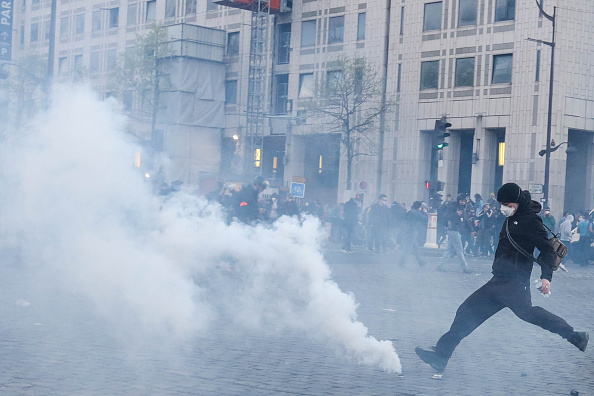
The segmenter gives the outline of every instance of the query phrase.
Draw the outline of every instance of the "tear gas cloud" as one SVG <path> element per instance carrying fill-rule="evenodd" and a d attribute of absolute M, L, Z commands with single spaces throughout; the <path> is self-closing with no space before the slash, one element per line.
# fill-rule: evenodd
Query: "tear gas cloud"
<path fill-rule="evenodd" d="M 301 331 L 335 344 L 360 362 L 391 372 L 401 372 L 400 361 L 390 341 L 377 341 L 358 319 L 354 297 L 343 292 L 331 278 L 331 273 L 320 252 L 321 233 L 318 220 L 311 218 L 300 224 L 296 219 L 282 218 L 272 228 L 247 226 L 237 223 L 227 224 L 219 207 L 183 190 L 166 201 L 155 195 L 133 164 L 134 154 L 140 149 L 128 140 L 124 131 L 125 120 L 116 110 L 113 101 L 99 102 L 87 88 L 69 88 L 56 93 L 52 108 L 32 121 L 26 131 L 4 142 L 0 156 L 2 191 L 0 195 L 1 226 L 3 235 L 11 235 L 21 248 L 23 269 L 83 294 L 114 331 L 124 336 L 133 333 L 181 342 L 208 331 L 210 324 L 224 317 L 239 329 L 254 328 L 264 331 L 286 330 Z"/>

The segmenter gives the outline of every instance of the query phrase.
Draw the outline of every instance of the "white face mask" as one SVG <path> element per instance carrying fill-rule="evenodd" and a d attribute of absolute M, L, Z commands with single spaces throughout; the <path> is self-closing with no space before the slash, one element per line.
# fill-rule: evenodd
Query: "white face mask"
<path fill-rule="evenodd" d="M 509 217 L 513 215 L 515 211 L 515 208 L 510 207 L 503 205 L 502 204 L 500 209 L 503 214 L 507 217 Z"/>

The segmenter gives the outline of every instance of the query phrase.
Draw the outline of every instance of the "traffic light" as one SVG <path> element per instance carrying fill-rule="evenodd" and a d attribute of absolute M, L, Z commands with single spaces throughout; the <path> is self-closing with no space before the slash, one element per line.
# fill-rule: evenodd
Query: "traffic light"
<path fill-rule="evenodd" d="M 440 191 L 444 191 L 445 183 L 442 181 L 436 180 L 438 181 L 425 181 L 425 185 L 426 189 L 433 193 Z"/>
<path fill-rule="evenodd" d="M 445 140 L 451 134 L 446 130 L 453 125 L 442 120 L 436 120 L 435 123 L 435 129 L 434 127 L 435 134 L 434 149 L 440 150 L 449 145 Z"/>

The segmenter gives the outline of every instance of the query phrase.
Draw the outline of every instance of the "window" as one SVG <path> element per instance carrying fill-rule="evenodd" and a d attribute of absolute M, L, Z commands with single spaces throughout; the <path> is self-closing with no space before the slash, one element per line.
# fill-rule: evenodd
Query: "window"
<path fill-rule="evenodd" d="M 366 21 L 366 13 L 359 13 L 358 15 L 357 36 L 357 40 L 363 40 L 365 39 Z"/>
<path fill-rule="evenodd" d="M 326 85 L 326 89 L 331 92 L 338 92 L 340 89 L 340 85 L 342 80 L 343 74 L 344 73 L 340 70 L 336 70 L 338 71 L 328 71 L 327 74 Z"/>
<path fill-rule="evenodd" d="M 439 61 L 428 61 L 421 63 L 421 79 L 420 88 L 421 90 L 432 89 L 437 89 L 438 87 L 439 63 Z"/>
<path fill-rule="evenodd" d="M 37 23 L 32 23 L 31 26 L 31 33 L 30 42 L 37 42 L 39 38 L 39 24 Z"/>
<path fill-rule="evenodd" d="M 459 5 L 458 26 L 467 26 L 476 25 L 477 21 L 477 0 L 459 0 Z"/>
<path fill-rule="evenodd" d="M 36 5 L 40 3 L 40 0 L 32 0 L 32 5 Z"/>
<path fill-rule="evenodd" d="M 44 22 L 44 38 L 45 40 L 49 40 L 50 36 L 50 21 L 48 20 Z"/>
<path fill-rule="evenodd" d="M 403 30 L 404 24 L 405 7 L 403 6 L 401 7 L 400 24 L 400 35 L 403 35 L 404 29 Z"/>
<path fill-rule="evenodd" d="M 99 52 L 92 52 L 90 56 L 90 72 L 99 72 L 100 68 L 100 56 Z"/>
<path fill-rule="evenodd" d="M 513 54 L 505 54 L 503 55 L 493 55 L 493 65 L 492 84 L 512 83 L 512 74 Z"/>
<path fill-rule="evenodd" d="M 310 20 L 306 21 L 302 21 L 301 32 L 301 47 L 308 47 L 315 46 L 316 42 L 316 20 Z"/>
<path fill-rule="evenodd" d="M 119 24 L 119 7 L 116 7 L 109 9 L 109 28 L 117 28 Z"/>
<path fill-rule="evenodd" d="M 92 30 L 93 32 L 102 30 L 101 29 L 101 23 L 102 11 L 94 11 L 92 14 Z"/>
<path fill-rule="evenodd" d="M 60 57 L 58 61 L 58 75 L 62 76 L 66 74 L 67 68 L 67 57 Z"/>
<path fill-rule="evenodd" d="M 540 81 L 540 72 L 541 54 L 541 50 L 537 50 L 536 57 L 536 72 L 535 81 L 538 82 Z"/>
<path fill-rule="evenodd" d="M 237 104 L 237 95 L 238 81 L 236 80 L 229 80 L 225 82 L 225 100 L 226 104 Z"/>
<path fill-rule="evenodd" d="M 218 9 L 218 5 L 213 2 L 213 0 L 207 0 L 207 11 L 213 11 Z"/>
<path fill-rule="evenodd" d="M 502 21 L 515 20 L 515 0 L 496 0 L 495 9 L 495 22 Z"/>
<path fill-rule="evenodd" d="M 74 71 L 77 75 L 81 75 L 83 70 L 83 55 L 81 54 L 74 56 Z"/>
<path fill-rule="evenodd" d="M 79 35 L 84 34 L 84 19 L 85 15 L 83 14 L 77 14 L 75 18 L 75 34 Z"/>
<path fill-rule="evenodd" d="M 133 92 L 130 90 L 125 90 L 123 93 L 123 98 L 122 98 L 124 110 L 128 111 L 132 109 L 133 103 Z"/>
<path fill-rule="evenodd" d="M 155 21 L 156 13 L 156 0 L 151 0 L 146 2 L 146 16 L 145 21 L 147 22 L 151 21 Z"/>
<path fill-rule="evenodd" d="M 276 75 L 276 84 L 275 107 L 275 115 L 284 115 L 288 113 L 288 82 L 289 74 Z"/>
<path fill-rule="evenodd" d="M 291 29 L 291 23 L 287 23 L 278 25 L 279 36 L 279 40 L 278 63 L 281 64 L 285 64 L 289 63 L 290 59 L 290 51 Z"/>
<path fill-rule="evenodd" d="M 195 0 L 186 0 L 186 6 L 185 13 L 186 15 L 191 14 L 196 14 L 197 8 L 197 1 Z"/>
<path fill-rule="evenodd" d="M 475 57 L 465 58 L 456 59 L 455 80 L 455 87 L 463 87 L 474 86 L 474 73 Z"/>
<path fill-rule="evenodd" d="M 402 64 L 400 63 L 398 64 L 397 75 L 397 92 L 401 92 L 401 84 L 402 68 Z"/>
<path fill-rule="evenodd" d="M 239 55 L 240 44 L 239 39 L 239 32 L 230 32 L 227 36 L 227 56 L 235 56 Z"/>
<path fill-rule="evenodd" d="M 116 49 L 111 49 L 106 51 L 106 69 L 107 71 L 111 71 L 115 69 L 116 68 L 117 60 L 117 53 Z"/>
<path fill-rule="evenodd" d="M 299 85 L 298 98 L 308 98 L 314 96 L 314 73 L 303 73 L 305 74 L 300 74 Z"/>
<path fill-rule="evenodd" d="M 60 20 L 60 38 L 64 38 L 68 37 L 69 30 L 69 26 L 70 18 L 68 17 L 62 17 Z"/>
<path fill-rule="evenodd" d="M 127 24 L 128 26 L 132 26 L 136 25 L 137 17 L 137 4 L 129 4 L 127 10 Z"/>
<path fill-rule="evenodd" d="M 339 43 L 343 42 L 344 30 L 344 16 L 339 16 L 337 17 L 333 17 L 329 18 L 328 39 L 328 44 Z"/>
<path fill-rule="evenodd" d="M 165 18 L 168 18 L 175 17 L 176 7 L 176 0 L 166 0 L 165 9 Z"/>
<path fill-rule="evenodd" d="M 24 45 L 25 31 L 25 27 L 26 26 L 22 25 L 20 27 L 20 39 L 19 41 L 21 45 Z"/>
<path fill-rule="evenodd" d="M 426 3 L 424 9 L 423 31 L 436 30 L 441 30 L 442 6 L 442 2 Z"/>

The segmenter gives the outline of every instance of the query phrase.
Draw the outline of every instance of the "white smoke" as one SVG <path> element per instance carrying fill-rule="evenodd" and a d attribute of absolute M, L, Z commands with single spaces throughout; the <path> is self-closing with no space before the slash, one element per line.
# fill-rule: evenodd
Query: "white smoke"
<path fill-rule="evenodd" d="M 391 372 L 401 372 L 400 361 L 390 341 L 377 341 L 357 318 L 354 296 L 343 293 L 331 278 L 331 273 L 320 252 L 321 234 L 318 219 L 310 218 L 300 223 L 294 218 L 280 218 L 273 227 L 250 227 L 237 223 L 227 224 L 218 206 L 183 190 L 165 202 L 151 193 L 150 188 L 133 164 L 134 155 L 139 149 L 124 136 L 124 120 L 112 107 L 113 102 L 99 102 L 89 90 L 79 88 L 66 90 L 58 94 L 50 111 L 33 121 L 28 132 L 3 144 L 0 162 L 2 189 L 0 193 L 1 231 L 16 238 L 24 253 L 23 262 L 36 273 L 55 276 L 61 285 L 71 287 L 84 294 L 116 331 L 134 328 L 134 334 L 155 335 L 183 341 L 208 330 L 211 323 L 221 318 L 231 318 L 237 328 L 302 331 L 335 343 L 361 362 Z"/>

